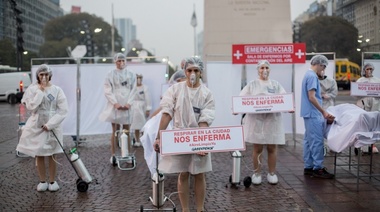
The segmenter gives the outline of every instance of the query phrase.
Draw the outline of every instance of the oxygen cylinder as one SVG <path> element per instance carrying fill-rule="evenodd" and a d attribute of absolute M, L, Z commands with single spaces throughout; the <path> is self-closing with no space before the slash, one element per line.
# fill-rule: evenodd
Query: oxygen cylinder
<path fill-rule="evenodd" d="M 121 140 L 121 156 L 124 158 L 128 156 L 129 154 L 128 139 L 128 135 L 126 133 L 127 131 L 125 130 L 124 129 L 120 138 Z"/>
<path fill-rule="evenodd" d="M 157 207 L 159 207 L 163 205 L 165 201 L 164 197 L 164 175 L 160 173 L 154 173 L 152 177 L 152 186 L 153 190 L 152 197 L 152 204 Z"/>
<path fill-rule="evenodd" d="M 240 181 L 240 173 L 241 159 L 242 155 L 240 151 L 237 150 L 232 153 L 233 161 L 233 170 L 231 183 L 239 183 Z"/>
<path fill-rule="evenodd" d="M 70 160 L 78 174 L 81 179 L 86 182 L 89 183 L 92 181 L 92 178 L 79 156 L 76 152 L 76 148 L 74 148 L 70 151 L 71 153 Z"/>

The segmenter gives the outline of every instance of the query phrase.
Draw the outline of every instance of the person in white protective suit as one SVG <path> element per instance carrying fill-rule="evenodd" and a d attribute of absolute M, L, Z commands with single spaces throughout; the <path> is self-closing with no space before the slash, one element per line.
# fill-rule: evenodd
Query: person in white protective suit
<path fill-rule="evenodd" d="M 275 173 L 276 169 L 277 151 L 277 145 L 281 145 L 285 144 L 285 134 L 282 123 L 282 114 L 280 112 L 276 113 L 246 114 L 243 120 L 243 125 L 245 142 L 253 143 L 253 157 L 254 173 L 252 176 L 252 183 L 258 186 L 262 182 L 260 158 L 265 144 L 268 155 L 268 168 L 267 181 L 271 184 L 278 184 L 278 178 Z M 270 63 L 266 60 L 260 60 L 257 65 L 257 69 L 259 78 L 251 81 L 243 88 L 239 95 L 242 96 L 250 96 L 265 95 L 284 94 L 286 92 L 282 85 L 277 81 L 269 79 L 270 69 Z"/>
<path fill-rule="evenodd" d="M 155 115 L 150 118 L 145 124 L 142 129 L 143 134 L 141 138 L 142 145 L 144 149 L 144 157 L 148 166 L 149 169 L 152 175 L 157 172 L 156 167 L 157 162 L 156 161 L 156 157 L 154 153 L 153 145 L 156 137 L 157 137 L 157 133 L 162 115 L 161 109 L 160 107 L 155 111 Z M 186 77 L 184 72 L 183 70 L 179 70 L 173 74 L 169 81 L 169 84 L 172 85 L 179 82 L 186 81 Z M 167 130 L 171 130 L 172 128 L 172 123 L 170 122 L 167 128 Z"/>
<path fill-rule="evenodd" d="M 322 100 L 322 106 L 325 110 L 326 109 L 331 106 L 334 106 L 335 104 L 335 99 L 338 94 L 338 89 L 337 84 L 335 80 L 329 77 L 324 74 L 326 72 L 322 71 L 319 74 L 318 72 L 318 77 L 320 85 Z"/>
<path fill-rule="evenodd" d="M 115 148 L 116 144 L 115 135 L 115 131 L 118 130 L 121 124 L 124 129 L 129 131 L 131 122 L 130 111 L 132 103 L 133 104 L 136 93 L 136 75 L 126 68 L 126 56 L 121 53 L 117 53 L 114 57 L 114 61 L 116 65 L 115 69 L 108 72 L 105 79 L 104 84 L 104 93 L 107 100 L 107 104 L 106 107 L 99 117 L 100 121 L 110 122 L 112 126 L 111 143 L 111 156 L 110 161 L 112 165 L 116 166 Z M 128 135 L 128 149 L 131 149 L 131 139 Z M 132 162 L 131 160 L 126 162 Z"/>
<path fill-rule="evenodd" d="M 131 109 L 132 115 L 132 119 L 133 121 L 131 125 L 131 130 L 134 130 L 135 141 L 134 146 L 138 147 L 141 146 L 140 137 L 140 131 L 146 122 L 147 117 L 149 117 L 152 106 L 151 98 L 149 92 L 148 86 L 147 86 L 142 83 L 143 77 L 142 75 L 137 74 L 136 95 L 135 94 L 134 104 L 133 104 Z"/>
<path fill-rule="evenodd" d="M 197 57 L 186 58 L 184 69 L 187 78 L 186 82 L 182 82 L 175 84 L 168 88 L 160 103 L 162 110 L 162 115 L 155 143 L 153 147 L 155 151 L 159 151 L 160 137 L 159 131 L 167 128 L 171 120 L 173 120 L 173 129 L 179 129 L 205 127 L 209 127 L 215 118 L 215 104 L 213 96 L 211 92 L 200 80 L 203 69 L 203 63 L 201 59 Z M 194 176 L 195 182 L 194 186 L 196 207 L 196 211 L 205 211 L 204 207 L 206 188 L 205 172 L 212 171 L 211 154 L 206 152 L 200 152 L 193 154 L 162 156 L 158 169 L 164 173 L 179 173 L 177 186 L 183 212 L 189 212 L 190 182 L 190 175 Z"/>
<path fill-rule="evenodd" d="M 356 105 L 362 108 L 366 111 L 380 111 L 380 97 L 359 97 L 357 101 Z M 372 63 L 367 63 L 363 66 L 362 73 L 362 77 L 357 80 L 358 83 L 380 83 L 380 78 L 373 76 L 374 67 Z M 372 151 L 373 153 L 377 153 L 379 152 L 376 146 L 374 144 L 373 147 Z M 369 147 L 366 148 L 364 147 L 362 148 L 363 152 L 369 152 L 368 149 Z"/>
<path fill-rule="evenodd" d="M 37 69 L 36 74 L 37 82 L 29 86 L 25 92 L 21 101 L 21 103 L 25 105 L 28 111 L 30 111 L 31 115 L 22 129 L 22 133 L 18 144 L 16 150 L 22 153 L 36 158 L 36 164 L 40 182 L 37 186 L 37 191 L 55 191 L 59 190 L 59 186 L 55 180 L 56 174 L 56 163 L 54 157 L 56 154 L 63 153 L 61 146 L 57 143 L 59 142 L 63 145 L 62 141 L 63 139 L 61 124 L 66 117 L 68 112 L 68 105 L 66 97 L 63 91 L 60 87 L 53 85 L 50 81 L 52 77 L 52 72 L 48 65 L 42 64 Z M 49 180 L 47 183 L 46 175 L 45 158 L 48 158 L 49 164 Z M 54 137 L 53 132 L 59 140 L 59 141 Z"/>
<path fill-rule="evenodd" d="M 323 109 L 327 109 L 328 107 L 336 105 L 335 104 L 335 99 L 338 94 L 338 88 L 337 84 L 335 80 L 325 75 L 325 71 L 324 70 L 322 71 L 317 73 L 320 86 L 322 101 L 322 107 Z M 328 150 L 326 143 L 326 140 L 324 140 L 324 144 L 325 150 L 324 154 L 325 156 Z"/>

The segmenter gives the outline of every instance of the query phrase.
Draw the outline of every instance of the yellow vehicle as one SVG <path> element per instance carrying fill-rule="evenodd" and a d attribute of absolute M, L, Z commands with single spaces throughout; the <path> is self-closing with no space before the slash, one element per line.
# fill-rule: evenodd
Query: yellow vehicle
<path fill-rule="evenodd" d="M 335 79 L 339 88 L 348 89 L 350 89 L 350 83 L 352 82 L 356 82 L 361 76 L 361 70 L 359 65 L 346 59 L 335 59 L 336 70 Z"/>

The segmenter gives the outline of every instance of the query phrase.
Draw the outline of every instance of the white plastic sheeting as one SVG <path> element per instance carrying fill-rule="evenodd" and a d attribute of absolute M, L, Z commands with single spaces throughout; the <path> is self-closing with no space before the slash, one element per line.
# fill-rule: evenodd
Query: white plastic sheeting
<path fill-rule="evenodd" d="M 328 145 L 331 150 L 335 152 L 341 152 L 347 148 L 353 146 L 357 148 L 367 145 L 373 144 L 379 140 L 380 136 L 380 113 L 376 111 L 371 112 L 367 112 L 353 104 L 340 104 L 342 105 L 332 106 L 327 109 L 328 112 L 332 114 L 336 117 L 335 121 L 330 127 L 327 136 Z"/>
<path fill-rule="evenodd" d="M 116 66 L 113 64 L 80 64 L 81 107 L 80 116 L 80 135 L 111 133 L 111 127 L 109 123 L 99 121 L 98 116 L 105 106 L 106 101 L 103 91 L 103 84 L 106 73 Z M 216 107 L 216 118 L 211 126 L 233 126 L 240 125 L 241 121 L 241 115 L 232 115 L 232 96 L 239 95 L 241 88 L 243 65 L 226 62 L 210 62 L 206 63 L 207 85 L 210 88 L 214 95 Z M 50 65 L 53 71 L 52 82 L 63 89 L 67 97 L 69 105 L 69 113 L 63 124 L 63 130 L 65 135 L 76 135 L 77 99 L 76 95 L 77 85 L 77 64 L 66 64 L 64 65 Z M 144 74 L 143 83 L 149 86 L 152 97 L 153 109 L 154 111 L 159 105 L 162 84 L 166 83 L 165 75 L 167 67 L 167 64 L 128 64 L 128 68 L 135 73 Z M 296 134 L 304 134 L 304 129 L 303 119 L 300 116 L 300 103 L 302 79 L 305 73 L 310 67 L 310 60 L 303 64 L 294 64 L 294 87 L 296 130 Z M 271 69 L 270 78 L 279 81 L 288 92 L 292 92 L 292 65 L 272 64 Z M 292 114 L 284 113 L 283 118 L 285 133 L 293 133 Z M 258 77 L 257 72 L 256 65 L 245 65 L 247 76 L 247 82 Z M 334 77 L 335 63 L 333 60 L 329 60 L 329 64 L 326 69 L 325 74 L 330 77 Z M 35 81 L 35 72 L 38 66 L 33 66 L 32 71 L 33 81 Z"/>
<path fill-rule="evenodd" d="M 240 125 L 241 121 L 241 115 L 232 115 L 232 96 L 238 96 L 240 92 L 241 88 L 242 65 L 235 65 L 230 62 L 208 62 L 206 67 L 207 73 L 207 84 L 208 88 L 212 91 L 215 101 L 215 119 L 212 124 L 212 126 L 233 126 Z"/>
<path fill-rule="evenodd" d="M 111 126 L 109 123 L 100 121 L 98 117 L 105 107 L 106 101 L 103 90 L 103 86 L 106 75 L 109 71 L 115 68 L 115 64 L 80 64 L 80 88 L 81 92 L 80 109 L 80 135 L 89 135 L 111 133 Z M 77 109 L 77 64 L 65 64 L 63 65 L 49 65 L 53 72 L 52 83 L 62 88 L 67 98 L 69 106 L 69 113 L 63 123 L 63 135 L 76 135 Z M 143 82 L 145 85 L 149 86 L 152 98 L 153 111 L 159 106 L 159 104 L 161 93 L 161 85 L 166 83 L 165 75 L 167 68 L 167 64 L 155 63 L 145 64 L 127 64 L 128 69 L 135 73 L 144 75 Z M 36 81 L 35 72 L 38 67 L 38 65 L 32 67 L 32 77 L 34 82 Z"/>

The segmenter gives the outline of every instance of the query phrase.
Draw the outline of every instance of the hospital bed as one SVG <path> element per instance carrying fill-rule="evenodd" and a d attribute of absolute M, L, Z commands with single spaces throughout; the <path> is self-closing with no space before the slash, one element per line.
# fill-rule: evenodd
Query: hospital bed
<path fill-rule="evenodd" d="M 360 178 L 367 177 L 372 178 L 370 177 L 380 176 L 373 173 L 372 169 L 373 163 L 373 154 L 371 154 L 368 163 L 361 162 L 361 147 L 374 145 L 376 142 L 380 141 L 380 112 L 367 112 L 356 106 L 351 104 L 344 104 L 328 108 L 327 111 L 335 116 L 336 118 L 333 124 L 329 125 L 326 129 L 328 148 L 334 152 L 334 174 L 336 174 L 336 166 L 348 166 L 350 173 L 354 174 L 356 177 L 357 190 L 359 190 L 359 182 Z M 348 157 L 348 163 L 344 164 L 337 164 L 337 157 Z M 353 157 L 352 148 L 358 148 L 358 155 L 355 164 Z M 369 166 L 369 171 L 365 172 L 361 170 L 363 166 Z M 351 167 L 356 167 L 356 172 L 351 172 Z M 343 154 L 342 152 L 347 149 L 349 149 L 348 154 Z"/>

